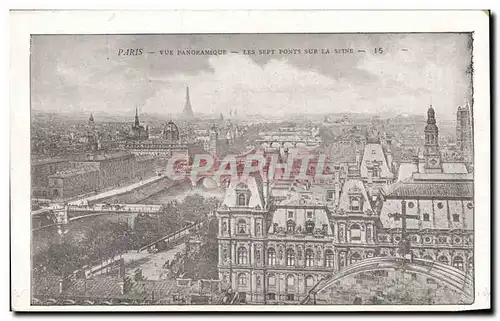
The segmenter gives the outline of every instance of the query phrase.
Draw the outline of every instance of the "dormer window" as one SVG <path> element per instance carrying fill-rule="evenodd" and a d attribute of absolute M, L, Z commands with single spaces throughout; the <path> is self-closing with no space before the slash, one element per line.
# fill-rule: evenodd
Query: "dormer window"
<path fill-rule="evenodd" d="M 236 186 L 237 204 L 237 206 L 248 206 L 250 198 L 250 192 L 246 184 L 241 183 Z"/>
<path fill-rule="evenodd" d="M 460 216 L 458 214 L 454 214 L 452 215 L 453 219 L 453 222 L 459 222 L 460 220 Z"/>
<path fill-rule="evenodd" d="M 313 215 L 313 212 L 312 211 L 308 211 L 307 213 L 307 217 L 308 219 L 312 219 Z"/>
<path fill-rule="evenodd" d="M 238 194 L 238 206 L 247 206 L 248 202 L 247 204 L 247 199 L 246 194 L 240 193 L 242 194 Z"/>
<path fill-rule="evenodd" d="M 363 210 L 363 197 L 361 189 L 356 186 L 351 187 L 348 192 L 349 196 L 349 210 L 351 211 L 358 212 L 362 212 Z"/>
<path fill-rule="evenodd" d="M 287 232 L 289 233 L 293 233 L 295 228 L 295 222 L 292 220 L 288 220 L 287 223 Z"/>
<path fill-rule="evenodd" d="M 353 211 L 361 211 L 361 202 L 359 197 L 351 197 L 350 200 L 350 210 Z"/>
<path fill-rule="evenodd" d="M 327 199 L 328 201 L 333 200 L 334 196 L 334 191 L 332 190 L 328 190 L 327 193 Z"/>

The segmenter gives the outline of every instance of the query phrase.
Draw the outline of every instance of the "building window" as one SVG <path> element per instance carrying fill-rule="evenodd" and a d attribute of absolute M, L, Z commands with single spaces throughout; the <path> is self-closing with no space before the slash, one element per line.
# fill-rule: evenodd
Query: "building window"
<path fill-rule="evenodd" d="M 328 190 L 327 193 L 327 200 L 333 200 L 334 196 L 334 191 L 332 190 Z"/>
<path fill-rule="evenodd" d="M 308 211 L 307 213 L 307 217 L 308 219 L 312 219 L 313 215 L 313 212 L 312 211 Z"/>
<path fill-rule="evenodd" d="M 439 262 L 443 264 L 449 264 L 449 261 L 447 257 L 443 255 L 444 256 L 440 256 L 438 259 Z"/>
<path fill-rule="evenodd" d="M 241 194 L 238 194 L 238 206 L 246 206 L 247 204 L 247 195 L 243 193 L 239 193 Z"/>
<path fill-rule="evenodd" d="M 294 276 L 292 275 L 288 275 L 287 278 L 287 286 L 289 287 L 293 287 L 294 285 Z"/>
<path fill-rule="evenodd" d="M 287 267 L 288 266 L 294 266 L 295 264 L 295 253 L 293 249 L 288 249 L 286 252 Z"/>
<path fill-rule="evenodd" d="M 294 294 L 287 294 L 286 296 L 286 300 L 289 301 L 294 301 Z"/>
<path fill-rule="evenodd" d="M 361 203 L 359 198 L 357 197 L 352 197 L 350 201 L 350 210 L 353 211 L 361 211 Z"/>
<path fill-rule="evenodd" d="M 276 284 L 276 278 L 274 274 L 269 274 L 268 278 L 268 282 L 269 286 L 275 286 Z"/>
<path fill-rule="evenodd" d="M 362 259 L 360 254 L 356 252 L 352 254 L 350 258 L 350 264 L 353 264 L 361 260 Z"/>
<path fill-rule="evenodd" d="M 326 250 L 325 253 L 325 266 L 329 268 L 333 267 L 333 263 L 334 255 L 332 251 L 333 250 Z"/>
<path fill-rule="evenodd" d="M 409 202 L 408 205 L 409 208 L 413 208 L 414 207 L 414 203 L 413 202 Z"/>
<path fill-rule="evenodd" d="M 260 263 L 261 258 L 260 251 L 258 248 L 255 253 L 255 258 L 258 263 Z"/>
<path fill-rule="evenodd" d="M 292 211 L 288 211 L 288 217 L 289 219 L 293 219 L 294 217 L 294 212 Z"/>
<path fill-rule="evenodd" d="M 323 234 L 326 234 L 324 235 L 328 234 L 328 224 L 323 224 L 322 226 L 322 230 Z"/>
<path fill-rule="evenodd" d="M 464 269 L 464 261 L 462 257 L 460 256 L 456 256 L 453 260 L 453 261 L 452 265 L 456 268 L 462 270 Z"/>
<path fill-rule="evenodd" d="M 238 222 L 238 233 L 242 234 L 246 234 L 247 232 L 247 224 L 245 220 L 244 219 L 240 219 Z"/>
<path fill-rule="evenodd" d="M 273 266 L 276 265 L 276 252 L 273 248 L 269 248 L 271 249 L 268 249 L 268 264 Z"/>
<path fill-rule="evenodd" d="M 288 220 L 287 223 L 287 232 L 289 233 L 293 233 L 295 228 L 295 222 L 292 220 Z"/>
<path fill-rule="evenodd" d="M 424 213 L 423 216 L 423 221 L 430 221 L 430 215 L 428 213 Z"/>
<path fill-rule="evenodd" d="M 438 202 L 437 205 L 438 208 L 441 209 L 444 207 L 443 203 L 442 202 Z"/>
<path fill-rule="evenodd" d="M 260 276 L 256 276 L 256 283 L 257 287 L 260 287 L 261 285 L 261 277 Z"/>
<path fill-rule="evenodd" d="M 314 223 L 312 220 L 308 220 L 305 225 L 306 233 L 313 233 L 314 231 L 315 224 Z"/>
<path fill-rule="evenodd" d="M 428 236 L 424 238 L 424 242 L 427 243 L 431 243 L 432 240 L 431 237 Z"/>
<path fill-rule="evenodd" d="M 267 299 L 270 300 L 276 300 L 276 298 L 275 293 L 268 293 L 267 295 Z"/>
<path fill-rule="evenodd" d="M 248 262 L 248 252 L 246 248 L 242 246 L 243 247 L 239 247 L 237 252 L 238 258 L 237 260 L 238 264 L 247 264 Z"/>
<path fill-rule="evenodd" d="M 452 215 L 453 219 L 453 222 L 459 222 L 460 221 L 459 216 L 458 214 L 454 214 Z"/>
<path fill-rule="evenodd" d="M 239 285 L 243 285 L 243 286 L 247 285 L 247 275 L 244 273 L 240 273 L 238 276 L 238 283 Z"/>
<path fill-rule="evenodd" d="M 305 263 L 306 267 L 310 267 L 314 266 L 314 254 L 313 250 L 309 249 L 306 249 L 305 254 Z"/>
<path fill-rule="evenodd" d="M 351 241 L 360 241 L 361 239 L 361 229 L 359 225 L 357 224 L 352 224 L 350 228 L 350 237 Z"/>
<path fill-rule="evenodd" d="M 309 288 L 314 286 L 314 280 L 313 276 L 309 275 L 306 278 L 306 287 L 308 287 Z"/>
<path fill-rule="evenodd" d="M 460 244 L 462 241 L 463 240 L 459 237 L 456 237 L 454 240 L 454 241 L 456 244 Z"/>
<path fill-rule="evenodd" d="M 467 208 L 470 209 L 474 208 L 473 207 L 473 203 L 471 202 L 470 202 L 467 204 Z"/>

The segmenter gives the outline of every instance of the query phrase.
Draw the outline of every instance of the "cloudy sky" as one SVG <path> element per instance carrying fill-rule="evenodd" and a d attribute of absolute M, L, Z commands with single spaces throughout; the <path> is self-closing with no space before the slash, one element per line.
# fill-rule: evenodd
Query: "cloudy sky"
<path fill-rule="evenodd" d="M 431 101 L 441 119 L 454 119 L 457 106 L 464 104 L 471 96 L 471 83 L 468 69 L 471 59 L 469 35 L 463 34 L 324 34 L 236 35 L 54 35 L 33 36 L 31 52 L 32 94 L 32 108 L 37 110 L 130 113 L 137 107 L 144 113 L 174 114 L 183 111 L 185 96 L 185 87 L 189 85 L 194 113 L 227 113 L 230 108 L 238 110 L 238 114 L 278 114 L 354 112 L 391 112 L 397 114 L 424 114 Z M 158 51 L 163 49 L 225 49 L 230 54 L 218 56 L 162 56 Z M 242 55 L 244 49 L 277 49 L 301 49 L 301 54 Z M 143 54 L 139 56 L 118 55 L 119 49 L 136 49 L 143 48 Z M 329 49 L 331 54 L 304 54 L 305 48 Z M 334 54 L 334 49 L 353 48 L 353 54 Z M 383 54 L 373 52 L 374 48 L 383 48 Z"/>

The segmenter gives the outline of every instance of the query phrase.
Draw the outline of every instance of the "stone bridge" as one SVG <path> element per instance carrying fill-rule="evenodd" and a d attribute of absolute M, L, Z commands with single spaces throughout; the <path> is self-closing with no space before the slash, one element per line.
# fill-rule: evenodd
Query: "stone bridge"
<path fill-rule="evenodd" d="M 472 277 L 461 270 L 449 265 L 444 264 L 434 261 L 419 259 L 408 259 L 400 257 L 376 257 L 362 260 L 355 263 L 321 280 L 312 288 L 307 296 L 302 300 L 301 304 L 316 304 L 316 296 L 320 293 L 337 282 L 360 273 L 384 270 L 402 270 L 406 272 L 421 274 L 433 278 L 438 282 L 446 285 L 461 293 L 472 300 L 473 296 L 473 281 Z"/>

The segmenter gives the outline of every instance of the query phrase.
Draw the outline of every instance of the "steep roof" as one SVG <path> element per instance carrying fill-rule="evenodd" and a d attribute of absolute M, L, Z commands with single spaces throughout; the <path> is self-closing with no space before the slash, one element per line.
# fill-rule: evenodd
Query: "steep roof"
<path fill-rule="evenodd" d="M 380 177 L 387 178 L 392 178 L 393 175 L 389 168 L 381 144 L 366 144 L 365 147 L 360 170 L 361 170 L 361 177 L 367 177 L 368 175 L 367 163 L 375 161 L 380 163 L 380 167 L 381 171 L 380 173 Z"/>
<path fill-rule="evenodd" d="M 362 181 L 358 180 L 348 180 L 344 183 L 340 197 L 339 205 L 338 209 L 341 209 L 345 211 L 349 211 L 350 203 L 349 194 L 355 192 L 353 193 L 358 193 L 362 195 L 364 199 L 363 203 L 365 207 L 364 210 L 372 210 L 372 208 L 364 185 Z"/>

